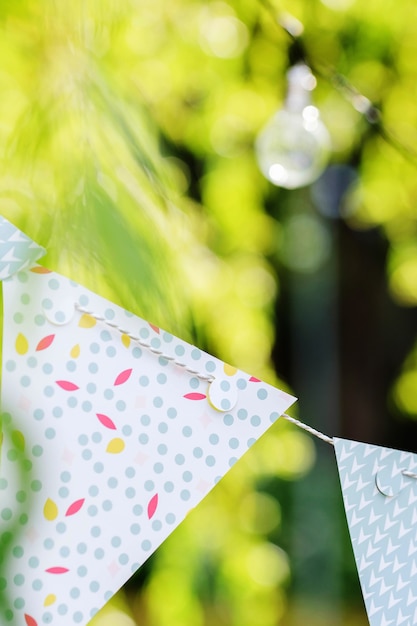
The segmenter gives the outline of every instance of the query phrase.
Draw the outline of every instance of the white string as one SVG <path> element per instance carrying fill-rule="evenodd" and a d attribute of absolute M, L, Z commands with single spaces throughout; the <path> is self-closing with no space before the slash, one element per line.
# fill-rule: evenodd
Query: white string
<path fill-rule="evenodd" d="M 282 417 L 288 421 L 294 424 L 300 428 L 308 432 L 312 435 L 318 438 L 331 445 L 334 445 L 333 439 L 315 429 L 292 417 L 284 413 L 283 412 Z"/>
<path fill-rule="evenodd" d="M 120 334 L 128 336 L 131 340 L 137 343 L 142 347 L 148 350 L 154 354 L 174 364 L 178 367 L 181 368 L 194 376 L 204 381 L 211 382 L 216 378 L 209 374 L 205 374 L 198 371 L 181 361 L 172 356 L 167 354 L 160 350 L 154 347 L 148 342 L 141 338 L 124 329 L 119 325 L 108 320 L 104 317 L 93 312 L 83 307 L 77 303 L 75 303 L 75 308 L 80 312 L 89 315 L 98 321 L 102 322 L 114 330 L 118 331 Z"/>
<path fill-rule="evenodd" d="M 209 374 L 204 374 L 192 368 L 185 363 L 169 355 L 158 349 L 153 347 L 150 343 L 126 330 L 117 324 L 108 320 L 104 317 L 82 306 L 78 303 L 75 303 L 75 308 L 80 312 L 90 316 L 96 320 L 103 323 L 112 329 L 118 331 L 120 334 L 128 336 L 131 340 L 137 343 L 142 347 L 172 363 L 200 379 L 210 383 L 214 381 L 215 377 Z M 305 431 L 329 444 L 334 445 L 333 439 L 325 435 L 319 431 L 284 413 L 282 417 Z"/>

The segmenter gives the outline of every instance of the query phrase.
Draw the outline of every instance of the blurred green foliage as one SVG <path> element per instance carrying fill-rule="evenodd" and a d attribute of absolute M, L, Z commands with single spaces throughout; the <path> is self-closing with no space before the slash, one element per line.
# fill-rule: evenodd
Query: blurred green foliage
<path fill-rule="evenodd" d="M 417 305 L 417 255 L 416 232 L 417 157 L 406 153 L 417 145 L 416 68 L 416 6 L 413 0 L 296 0 L 268 5 L 259 0 L 73 0 L 70 4 L 51 0 L 2 0 L 0 10 L 0 212 L 48 250 L 45 264 L 227 361 L 281 387 L 271 363 L 271 349 L 275 339 L 274 307 L 281 290 L 274 265 L 291 255 L 291 231 L 277 219 L 276 202 L 281 198 L 259 174 L 252 145 L 259 130 L 283 101 L 291 40 L 277 22 L 289 12 L 304 24 L 303 42 L 316 67 L 332 66 L 381 108 L 384 128 L 405 147 L 400 151 L 382 137 L 330 82 L 319 77 L 314 99 L 332 136 L 334 163 L 355 165 L 357 173 L 343 200 L 342 218 L 353 229 L 380 228 L 388 244 L 387 278 L 393 298 L 403 306 Z M 312 441 L 281 423 L 260 441 L 162 547 L 137 589 L 127 591 L 130 609 L 121 596 L 93 620 L 94 626 L 139 624 L 157 626 L 267 626 L 304 623 L 306 618 L 286 615 L 286 589 L 291 577 L 291 563 L 277 540 L 282 517 L 279 502 L 261 487 L 270 480 L 289 481 L 304 475 L 315 461 Z M 391 395 L 399 410 L 417 418 L 416 386 L 417 370 L 416 345 Z M 294 236 L 304 233 L 305 265 L 310 248 L 324 250 L 326 233 L 316 232 L 303 215 Z"/>

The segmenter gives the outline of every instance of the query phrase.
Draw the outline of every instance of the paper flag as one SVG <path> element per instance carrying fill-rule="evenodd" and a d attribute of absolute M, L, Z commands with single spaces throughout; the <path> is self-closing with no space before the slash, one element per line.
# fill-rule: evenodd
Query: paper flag
<path fill-rule="evenodd" d="M 45 254 L 45 250 L 34 242 L 0 215 L 0 281 L 30 266 Z"/>
<path fill-rule="evenodd" d="M 334 442 L 348 524 L 368 616 L 371 626 L 416 626 L 417 619 L 417 455 L 382 447 L 334 438 Z"/>
<path fill-rule="evenodd" d="M 86 624 L 211 489 L 245 451 L 292 404 L 294 398 L 230 366 L 137 317 L 62 276 L 37 266 L 12 276 L 3 282 L 4 304 L 2 407 L 4 435 L 0 484 L 0 516 L 3 559 L 0 576 L 0 606 L 4 607 L 1 623 L 32 626 L 44 624 Z"/>

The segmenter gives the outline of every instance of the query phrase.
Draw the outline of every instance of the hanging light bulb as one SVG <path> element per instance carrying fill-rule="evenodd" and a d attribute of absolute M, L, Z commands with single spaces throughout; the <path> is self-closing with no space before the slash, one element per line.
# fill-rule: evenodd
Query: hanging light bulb
<path fill-rule="evenodd" d="M 314 182 L 322 172 L 327 162 L 330 151 L 330 137 L 326 128 L 320 119 L 319 110 L 311 104 L 310 92 L 316 87 L 316 80 L 311 71 L 305 64 L 297 64 L 290 69 L 287 75 L 288 89 L 284 107 L 276 113 L 263 129 L 257 139 L 255 147 L 259 166 L 264 176 L 276 185 L 290 189 L 298 188 Z"/>

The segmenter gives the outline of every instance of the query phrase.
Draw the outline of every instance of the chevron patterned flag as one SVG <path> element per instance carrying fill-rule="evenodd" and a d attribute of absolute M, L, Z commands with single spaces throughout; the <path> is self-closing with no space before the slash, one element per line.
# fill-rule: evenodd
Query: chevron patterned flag
<path fill-rule="evenodd" d="M 417 455 L 411 453 L 335 438 L 334 443 L 348 524 L 370 626 L 416 626 L 417 619 Z"/>
<path fill-rule="evenodd" d="M 36 260 L 45 255 L 45 249 L 38 245 L 4 218 L 0 215 L 0 280 L 3 280 L 24 269 L 33 265 Z"/>

